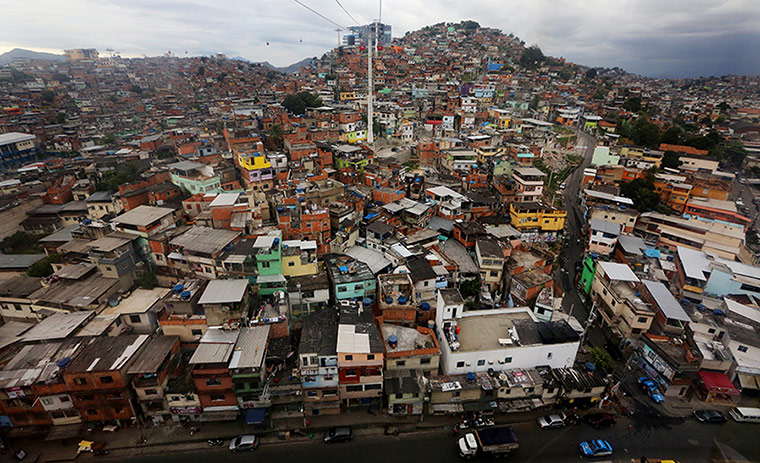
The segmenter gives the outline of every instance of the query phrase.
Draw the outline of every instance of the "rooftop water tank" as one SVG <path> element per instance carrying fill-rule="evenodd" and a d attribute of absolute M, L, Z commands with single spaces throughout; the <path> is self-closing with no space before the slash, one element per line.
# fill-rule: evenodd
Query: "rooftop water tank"
<path fill-rule="evenodd" d="M 388 343 L 391 348 L 396 348 L 396 347 L 398 343 L 398 337 L 395 335 L 393 334 L 388 337 Z"/>
<path fill-rule="evenodd" d="M 191 291 L 188 291 L 186 290 L 181 292 L 180 296 L 182 300 L 188 300 L 191 296 Z"/>
<path fill-rule="evenodd" d="M 405 304 L 408 300 L 409 299 L 405 296 L 400 296 L 398 299 L 399 304 Z"/>
<path fill-rule="evenodd" d="M 385 298 L 385 302 L 388 304 L 391 304 L 393 302 L 393 298 L 389 296 Z"/>
<path fill-rule="evenodd" d="M 466 375 L 466 379 L 468 382 L 472 382 L 475 381 L 476 377 L 476 374 L 473 372 L 468 372 Z"/>
<path fill-rule="evenodd" d="M 424 311 L 430 310 L 430 304 L 427 302 L 423 302 L 421 305 L 421 309 Z"/>
<path fill-rule="evenodd" d="M 365 307 L 371 306 L 372 304 L 372 299 L 367 297 L 365 297 L 362 302 Z"/>
<path fill-rule="evenodd" d="M 56 365 L 60 368 L 65 368 L 71 362 L 71 358 L 69 357 L 64 357 L 56 362 Z"/>
<path fill-rule="evenodd" d="M 180 283 L 173 287 L 173 291 L 176 293 L 178 293 L 182 292 L 184 288 L 184 284 Z"/>

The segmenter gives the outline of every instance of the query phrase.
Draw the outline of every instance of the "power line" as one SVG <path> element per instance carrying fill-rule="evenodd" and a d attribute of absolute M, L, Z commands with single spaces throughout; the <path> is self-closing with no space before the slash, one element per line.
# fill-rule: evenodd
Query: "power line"
<path fill-rule="evenodd" d="M 323 19 L 340 28 L 343 30 L 346 29 L 345 27 L 328 18 L 322 14 L 298 0 L 294 0 L 296 3 L 302 6 Z"/>
<path fill-rule="evenodd" d="M 357 25 L 361 25 L 359 21 L 354 18 L 341 3 L 339 0 L 336 0 L 336 2 L 339 6 L 353 21 L 357 23 Z"/>

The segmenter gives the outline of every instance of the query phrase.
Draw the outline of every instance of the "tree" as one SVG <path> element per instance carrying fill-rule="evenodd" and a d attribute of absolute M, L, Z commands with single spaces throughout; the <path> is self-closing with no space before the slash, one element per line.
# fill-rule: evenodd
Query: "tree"
<path fill-rule="evenodd" d="M 643 117 L 639 117 L 632 126 L 628 137 L 638 146 L 657 147 L 660 142 L 660 138 L 659 127 L 655 124 Z"/>
<path fill-rule="evenodd" d="M 622 183 L 620 187 L 620 194 L 631 199 L 635 204 L 638 211 L 643 212 L 656 209 L 660 201 L 660 197 L 654 190 L 654 180 L 653 175 L 649 174 L 646 178 L 638 178 L 629 182 Z"/>
<path fill-rule="evenodd" d="M 318 96 L 307 91 L 296 94 L 291 94 L 286 96 L 282 104 L 288 111 L 294 114 L 304 114 L 306 109 L 307 108 L 318 107 L 322 105 L 322 100 Z"/>
<path fill-rule="evenodd" d="M 461 295 L 465 298 L 476 297 L 474 298 L 479 298 L 482 284 L 481 280 L 478 278 L 466 280 L 461 283 L 460 288 Z"/>
<path fill-rule="evenodd" d="M 463 29 L 468 30 L 473 30 L 477 29 L 481 26 L 478 22 L 471 20 L 467 20 L 460 22 L 460 25 Z"/>
<path fill-rule="evenodd" d="M 585 76 L 588 79 L 592 79 L 596 78 L 597 74 L 597 70 L 593 68 L 591 68 L 586 71 Z"/>
<path fill-rule="evenodd" d="M 675 169 L 679 167 L 681 163 L 680 160 L 680 156 L 677 152 L 673 151 L 666 151 L 663 156 L 662 162 L 661 163 L 661 167 L 666 168 L 671 168 Z"/>
<path fill-rule="evenodd" d="M 625 110 L 636 113 L 642 109 L 641 103 L 641 99 L 638 97 L 632 97 L 625 101 L 622 106 Z"/>
<path fill-rule="evenodd" d="M 142 93 L 142 89 L 140 86 L 133 84 L 131 87 L 131 91 L 137 94 L 141 94 Z"/>
<path fill-rule="evenodd" d="M 56 72 L 53 77 L 54 80 L 61 82 L 65 82 L 70 80 L 69 75 L 61 72 Z"/>
<path fill-rule="evenodd" d="M 524 67 L 533 69 L 546 60 L 545 56 L 540 48 L 536 45 L 532 45 L 524 50 L 518 62 Z"/>
<path fill-rule="evenodd" d="M 594 347 L 589 350 L 589 357 L 591 362 L 597 367 L 605 371 L 609 371 L 612 365 L 612 357 L 607 351 L 600 348 Z"/>
<path fill-rule="evenodd" d="M 662 143 L 668 144 L 679 145 L 681 142 L 680 138 L 682 133 L 681 128 L 677 126 L 670 126 L 663 134 L 662 139 Z"/>
<path fill-rule="evenodd" d="M 199 66 L 198 71 L 197 69 L 197 74 L 201 76 L 203 76 L 205 73 L 205 67 L 203 66 Z M 202 59 L 203 61 L 203 58 Z"/>
<path fill-rule="evenodd" d="M 66 122 L 67 116 L 65 113 L 61 112 L 56 115 L 56 121 L 58 124 L 62 124 Z"/>
<path fill-rule="evenodd" d="M 41 278 L 46 277 L 54 273 L 54 271 L 51 264 L 59 261 L 61 257 L 57 254 L 51 254 L 45 258 L 29 267 L 27 271 L 28 276 Z"/>
<path fill-rule="evenodd" d="M 49 90 L 45 90 L 41 93 L 43 98 L 46 102 L 51 103 L 53 102 L 55 98 L 55 94 L 53 91 Z"/>
<path fill-rule="evenodd" d="M 282 149 L 283 145 L 283 133 L 281 125 L 274 124 L 270 130 L 264 133 L 263 142 L 265 149 L 269 151 L 277 151 Z"/>
<path fill-rule="evenodd" d="M 116 142 L 116 138 L 114 134 L 106 134 L 103 138 L 102 142 L 106 145 L 110 145 Z"/>
<path fill-rule="evenodd" d="M 723 101 L 716 107 L 722 111 L 726 111 L 730 109 L 730 105 L 727 102 Z"/>
<path fill-rule="evenodd" d="M 137 279 L 137 283 L 141 288 L 146 289 L 151 289 L 155 288 L 158 284 L 157 278 L 155 274 L 151 271 L 147 271 L 140 274 Z"/>

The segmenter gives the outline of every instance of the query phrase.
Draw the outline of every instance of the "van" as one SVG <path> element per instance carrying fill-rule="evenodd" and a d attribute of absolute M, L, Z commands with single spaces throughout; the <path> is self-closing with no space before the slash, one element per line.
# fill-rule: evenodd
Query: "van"
<path fill-rule="evenodd" d="M 739 422 L 760 423 L 760 408 L 736 407 L 729 411 L 729 415 L 736 421 Z"/>

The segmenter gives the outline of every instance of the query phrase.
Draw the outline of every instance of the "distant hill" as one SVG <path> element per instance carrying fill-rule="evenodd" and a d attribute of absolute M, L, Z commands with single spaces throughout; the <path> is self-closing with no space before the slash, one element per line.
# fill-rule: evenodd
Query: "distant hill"
<path fill-rule="evenodd" d="M 57 61 L 66 61 L 67 59 L 64 55 L 60 55 L 51 53 L 39 52 L 19 48 L 15 48 L 0 55 L 0 65 L 8 64 L 12 63 L 16 59 L 48 60 Z"/>
<path fill-rule="evenodd" d="M 306 58 L 300 61 L 285 67 L 277 67 L 273 65 L 267 61 L 261 62 L 253 62 L 244 58 L 240 57 L 236 57 L 232 59 L 254 64 L 259 64 L 265 67 L 281 72 L 285 74 L 290 74 L 295 73 L 300 71 L 302 67 L 311 63 L 312 58 Z"/>

